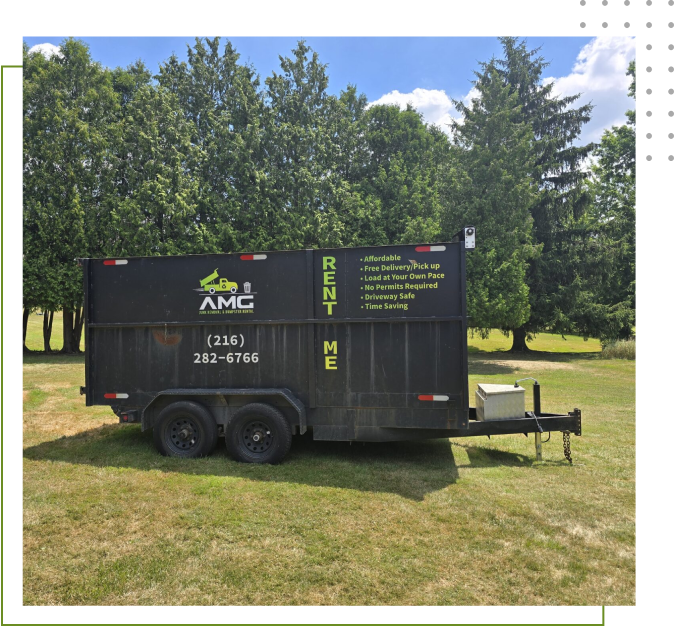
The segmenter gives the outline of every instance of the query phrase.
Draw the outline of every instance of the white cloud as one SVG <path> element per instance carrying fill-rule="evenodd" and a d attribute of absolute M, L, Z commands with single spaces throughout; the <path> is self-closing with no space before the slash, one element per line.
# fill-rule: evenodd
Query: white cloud
<path fill-rule="evenodd" d="M 37 44 L 29 49 L 29 54 L 38 53 L 42 54 L 45 58 L 49 59 L 52 55 L 62 56 L 59 45 L 58 47 L 50 43 L 43 43 L 41 44 Z"/>
<path fill-rule="evenodd" d="M 557 78 L 546 78 L 546 84 L 554 80 L 553 93 L 561 97 L 582 93 L 581 97 L 571 106 L 577 106 L 591 102 L 595 105 L 591 115 L 592 119 L 584 128 L 580 142 L 599 141 L 604 130 L 614 125 L 622 125 L 626 122 L 625 111 L 634 108 L 634 100 L 626 95 L 631 79 L 626 74 L 628 65 L 635 57 L 635 39 L 618 37 L 597 37 L 583 47 L 577 57 L 576 62 L 570 74 Z"/>
<path fill-rule="evenodd" d="M 415 88 L 411 93 L 402 93 L 396 90 L 386 94 L 377 100 L 368 104 L 368 107 L 376 105 L 395 105 L 404 110 L 409 102 L 416 110 L 423 114 L 424 120 L 429 124 L 436 124 L 445 132 L 449 134 L 450 130 L 449 124 L 454 120 L 459 120 L 460 116 L 449 97 L 444 90 Z"/>
<path fill-rule="evenodd" d="M 626 73 L 629 62 L 635 58 L 635 38 L 597 37 L 582 48 L 570 73 L 558 78 L 545 78 L 544 83 L 554 82 L 553 93 L 561 97 L 581 93 L 580 97 L 572 106 L 576 107 L 589 102 L 595 105 L 589 123 L 585 125 L 579 143 L 599 141 L 604 130 L 614 125 L 625 124 L 625 111 L 634 107 L 634 100 L 626 95 L 630 80 Z M 409 93 L 402 93 L 396 90 L 386 94 L 368 105 L 393 104 L 403 109 L 410 104 L 423 115 L 426 123 L 439 125 L 446 133 L 450 134 L 450 122 L 454 120 L 461 123 L 462 119 L 449 97 L 444 90 L 418 88 Z M 468 105 L 479 94 L 473 86 L 461 100 Z"/>

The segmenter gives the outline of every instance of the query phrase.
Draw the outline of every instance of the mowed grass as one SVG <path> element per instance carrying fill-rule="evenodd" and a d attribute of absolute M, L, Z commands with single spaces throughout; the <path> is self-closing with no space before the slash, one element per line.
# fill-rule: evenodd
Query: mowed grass
<path fill-rule="evenodd" d="M 565 336 L 546 333 L 539 333 L 531 342 L 526 343 L 533 351 L 560 353 L 580 353 L 601 352 L 601 345 L 599 339 L 586 339 L 582 337 L 570 335 Z M 480 338 L 478 334 L 468 335 L 469 352 L 474 353 L 482 351 L 490 352 L 499 351 L 509 351 L 512 345 L 512 336 L 507 337 L 499 331 L 495 330 L 485 339 Z"/>
<path fill-rule="evenodd" d="M 335 604 L 339 605 L 548 604 L 625 605 L 635 602 L 635 412 L 634 361 L 599 359 L 597 352 L 567 352 L 569 345 L 592 346 L 581 339 L 537 338 L 552 354 L 511 355 L 493 350 L 504 347 L 498 334 L 486 341 L 470 341 L 471 390 L 478 381 L 508 383 L 531 374 L 541 381 L 544 412 L 583 409 L 583 437 L 572 437 L 573 467 L 564 460 L 560 433 L 543 446 L 544 462 L 534 463 L 534 437 L 514 436 L 387 444 L 314 443 L 307 437 L 296 439 L 287 460 L 279 466 L 242 465 L 231 461 L 221 440 L 214 456 L 193 461 L 163 458 L 153 449 L 151 433 L 141 433 L 139 426 L 119 425 L 111 411 L 103 407 L 86 408 L 77 390 L 84 380 L 83 357 L 28 355 L 24 361 L 24 603 L 29 604 L 185 604 Z"/>

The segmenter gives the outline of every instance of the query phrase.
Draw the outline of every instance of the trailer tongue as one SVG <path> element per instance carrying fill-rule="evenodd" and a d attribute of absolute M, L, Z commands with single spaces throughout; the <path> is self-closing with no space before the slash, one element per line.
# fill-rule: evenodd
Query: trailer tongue
<path fill-rule="evenodd" d="M 475 230 L 469 226 L 452 241 L 438 244 L 237 254 L 83 260 L 85 297 L 86 384 L 83 388 L 87 405 L 109 404 L 122 423 L 140 423 L 143 430 L 153 428 L 156 446 L 163 454 L 186 457 L 209 454 L 224 435 L 229 453 L 239 461 L 266 463 L 279 462 L 289 450 L 293 434 L 310 432 L 316 440 L 385 441 L 536 432 L 537 453 L 540 457 L 540 432 L 582 433 L 579 409 L 564 415 L 543 414 L 538 393 L 533 412 L 519 411 L 490 420 L 469 407 L 465 259 L 466 250 L 475 247 Z"/>

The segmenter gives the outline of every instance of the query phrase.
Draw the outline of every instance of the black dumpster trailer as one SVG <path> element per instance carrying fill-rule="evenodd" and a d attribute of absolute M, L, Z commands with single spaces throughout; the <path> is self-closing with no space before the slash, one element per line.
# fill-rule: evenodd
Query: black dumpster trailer
<path fill-rule="evenodd" d="M 123 423 L 140 423 L 143 431 L 152 428 L 157 449 L 165 455 L 191 457 L 209 454 L 223 435 L 229 452 L 237 461 L 278 463 L 288 452 L 293 434 L 310 432 L 315 440 L 364 441 L 374 442 L 500 434 L 537 433 L 556 431 L 581 435 L 581 412 L 576 409 L 564 416 L 541 413 L 539 386 L 534 386 L 534 411 L 511 419 L 478 421 L 475 410 L 469 407 L 465 255 L 475 244 L 475 230 L 469 226 L 448 243 L 357 248 L 109 259 L 83 259 L 86 360 L 84 393 L 87 405 L 109 405 Z"/>

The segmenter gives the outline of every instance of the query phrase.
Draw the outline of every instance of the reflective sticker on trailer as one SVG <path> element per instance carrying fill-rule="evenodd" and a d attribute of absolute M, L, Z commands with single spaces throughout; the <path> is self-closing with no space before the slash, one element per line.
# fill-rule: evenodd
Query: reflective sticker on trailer
<path fill-rule="evenodd" d="M 421 252 L 427 252 L 444 251 L 446 250 L 446 246 L 442 245 L 435 245 L 431 246 L 417 246 L 414 251 Z"/>
<path fill-rule="evenodd" d="M 265 260 L 267 259 L 267 255 L 265 254 L 244 254 L 239 258 L 242 260 Z"/>
<path fill-rule="evenodd" d="M 104 266 L 105 265 L 124 265 L 128 264 L 128 260 L 124 259 L 108 259 L 103 261 Z"/>
<path fill-rule="evenodd" d="M 447 401 L 449 400 L 449 396 L 445 395 L 419 395 L 418 398 L 421 401 Z"/>
<path fill-rule="evenodd" d="M 105 399 L 128 399 L 128 396 L 129 397 L 127 393 L 105 393 L 104 396 Z"/>

